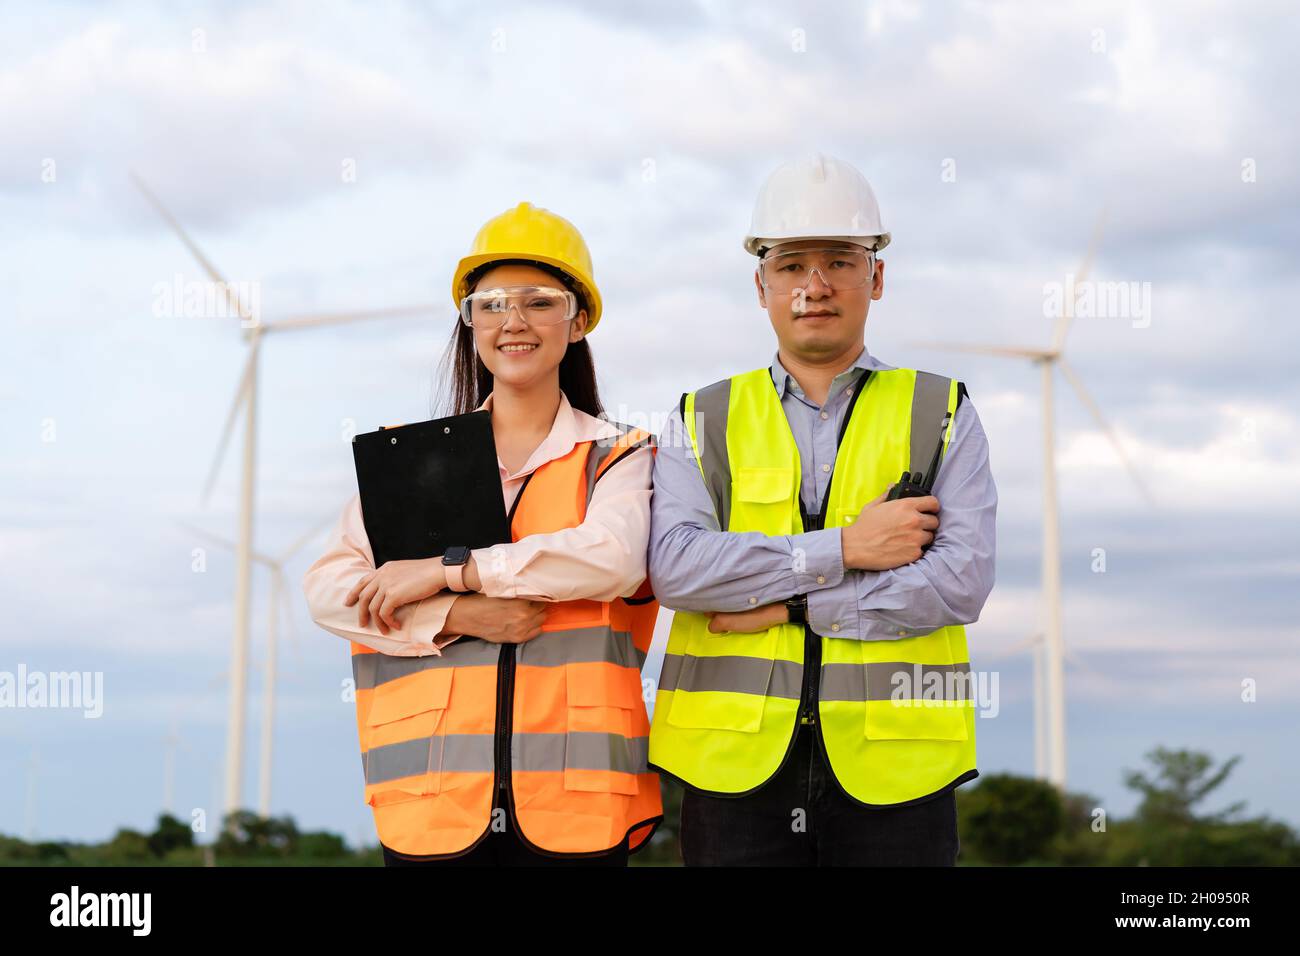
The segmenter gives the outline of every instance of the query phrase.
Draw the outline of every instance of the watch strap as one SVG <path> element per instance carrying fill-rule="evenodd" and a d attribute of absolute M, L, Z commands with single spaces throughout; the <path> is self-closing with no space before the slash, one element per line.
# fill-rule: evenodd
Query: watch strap
<path fill-rule="evenodd" d="M 456 592 L 464 592 L 468 590 L 464 583 L 463 572 L 464 564 L 446 564 L 445 561 L 443 565 L 449 589 Z"/>
<path fill-rule="evenodd" d="M 797 595 L 784 602 L 788 608 L 789 623 L 793 624 L 804 625 L 807 623 L 807 601 L 805 595 Z"/>

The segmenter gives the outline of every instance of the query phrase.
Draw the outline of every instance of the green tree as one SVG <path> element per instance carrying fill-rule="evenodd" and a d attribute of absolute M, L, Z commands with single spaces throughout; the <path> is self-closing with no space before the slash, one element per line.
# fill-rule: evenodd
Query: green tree
<path fill-rule="evenodd" d="M 1126 771 L 1124 776 L 1125 786 L 1140 792 L 1143 798 L 1137 812 L 1138 821 L 1154 825 L 1187 826 L 1195 822 L 1230 822 L 1230 818 L 1244 808 L 1244 802 L 1235 803 L 1217 813 L 1195 817 L 1195 806 L 1200 803 L 1224 782 L 1241 758 L 1239 754 L 1229 759 L 1216 771 L 1211 772 L 1213 759 L 1207 754 L 1183 750 L 1174 751 L 1159 746 L 1145 757 L 1155 766 L 1155 780 L 1138 771 Z"/>
<path fill-rule="evenodd" d="M 1212 757 L 1204 753 L 1157 748 L 1145 756 L 1154 768 L 1153 777 L 1138 771 L 1125 772 L 1125 783 L 1143 796 L 1135 818 L 1120 825 L 1109 862 L 1121 865 L 1207 866 L 1297 865 L 1300 861 L 1300 839 L 1285 823 L 1264 818 L 1237 819 L 1246 803 L 1238 801 L 1216 812 L 1197 815 L 1197 807 L 1222 785 L 1241 758 L 1235 755 L 1214 770 Z"/>
<path fill-rule="evenodd" d="M 113 862 L 140 861 L 151 861 L 154 855 L 150 848 L 148 836 L 138 831 L 124 828 L 118 830 L 112 839 L 103 848 L 103 854 L 106 859 Z"/>
<path fill-rule="evenodd" d="M 298 842 L 298 854 L 302 857 L 316 860 L 341 858 L 347 856 L 349 852 L 342 837 L 336 834 L 324 831 L 301 833 Z"/>
<path fill-rule="evenodd" d="M 1058 865 L 1071 866 L 1088 866 L 1103 865 L 1110 848 L 1110 832 L 1094 829 L 1100 800 L 1093 795 L 1081 793 L 1067 793 L 1063 799 L 1063 821 L 1061 830 L 1045 855 L 1045 860 Z"/>
<path fill-rule="evenodd" d="M 959 834 L 964 862 L 983 862 L 1003 865 L 1023 863 L 1047 858 L 1050 846 L 1061 831 L 1064 817 L 1061 796 L 1049 782 L 1009 774 L 993 774 L 983 778 L 980 784 L 968 793 L 959 792 Z"/>
<path fill-rule="evenodd" d="M 194 836 L 191 827 L 172 815 L 164 813 L 160 815 L 155 830 L 148 838 L 149 847 L 156 857 L 160 857 L 177 848 L 191 848 L 194 844 Z"/>
<path fill-rule="evenodd" d="M 223 821 L 223 828 L 216 842 L 216 851 L 219 856 L 268 857 L 291 856 L 296 853 L 299 834 L 292 817 L 263 817 L 249 810 L 238 810 L 227 814 Z"/>

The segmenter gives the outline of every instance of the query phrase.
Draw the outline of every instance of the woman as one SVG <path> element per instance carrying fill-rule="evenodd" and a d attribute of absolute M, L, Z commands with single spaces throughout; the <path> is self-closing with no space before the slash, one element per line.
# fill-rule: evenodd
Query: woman
<path fill-rule="evenodd" d="M 658 609 L 645 581 L 653 450 L 649 434 L 604 420 L 586 335 L 596 326 L 602 309 L 586 244 L 572 223 L 546 210 L 523 203 L 485 224 L 455 272 L 452 296 L 460 311 L 449 356 L 451 413 L 489 410 L 513 541 L 471 551 L 464 565 L 444 565 L 442 558 L 388 562 L 375 570 L 357 495 L 350 500 L 327 551 L 305 575 L 304 588 L 313 618 L 322 628 L 351 641 L 366 799 L 373 810 L 386 864 L 626 865 L 628 853 L 644 845 L 662 818 L 658 776 L 646 767 L 648 724 L 639 676 Z"/>

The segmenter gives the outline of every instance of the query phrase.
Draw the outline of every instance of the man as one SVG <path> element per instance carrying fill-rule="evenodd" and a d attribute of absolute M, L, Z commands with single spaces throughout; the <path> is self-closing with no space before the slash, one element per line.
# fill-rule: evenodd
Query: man
<path fill-rule="evenodd" d="M 649 572 L 659 602 L 676 611 L 656 700 L 649 749 L 650 764 L 685 784 L 680 834 L 686 865 L 954 865 L 958 850 L 955 787 L 976 777 L 974 712 L 964 625 L 976 621 L 994 582 L 996 496 L 985 435 L 963 384 L 938 375 L 886 365 L 864 347 L 869 304 L 883 295 L 884 264 L 876 255 L 890 241 L 867 179 L 849 163 L 818 155 L 778 167 L 761 189 L 745 248 L 759 257 L 754 282 L 779 344 L 773 364 L 684 395 L 661 436 L 654 469 Z M 905 470 L 912 473 L 906 496 L 888 499 Z"/>

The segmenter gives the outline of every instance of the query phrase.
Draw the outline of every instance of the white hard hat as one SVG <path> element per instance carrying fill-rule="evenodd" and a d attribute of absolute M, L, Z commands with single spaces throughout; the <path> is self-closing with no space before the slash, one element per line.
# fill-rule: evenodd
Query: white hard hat
<path fill-rule="evenodd" d="M 750 229 L 744 243 L 746 250 L 755 256 L 781 241 L 810 238 L 822 238 L 854 242 L 876 252 L 890 243 L 890 234 L 883 229 L 878 205 L 870 184 L 859 170 L 849 163 L 820 153 L 816 153 L 783 164 L 771 173 L 761 188 L 755 205 Z"/>

